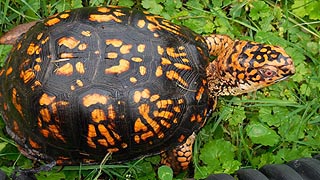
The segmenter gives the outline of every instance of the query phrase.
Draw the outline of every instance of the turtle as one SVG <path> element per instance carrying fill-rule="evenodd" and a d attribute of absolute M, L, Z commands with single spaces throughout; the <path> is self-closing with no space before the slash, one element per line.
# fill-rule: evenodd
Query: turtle
<path fill-rule="evenodd" d="M 0 71 L 0 110 L 8 133 L 17 144 L 21 153 L 31 159 L 57 165 L 67 165 L 99 163 L 107 154 L 111 154 L 110 163 L 119 163 L 145 156 L 161 154 L 161 163 L 171 166 L 175 172 L 187 169 L 192 159 L 192 146 L 197 132 L 202 128 L 214 109 L 218 96 L 235 96 L 254 91 L 286 79 L 295 73 L 293 60 L 281 47 L 249 41 L 233 39 L 226 35 L 212 34 L 202 36 L 183 26 L 175 24 L 157 15 L 135 9 L 115 6 L 87 7 L 64 11 L 42 20 L 30 23 L 21 28 L 17 28 L 19 33 L 9 33 L 0 38 L 0 43 L 8 44 L 13 43 L 13 47 Z"/>

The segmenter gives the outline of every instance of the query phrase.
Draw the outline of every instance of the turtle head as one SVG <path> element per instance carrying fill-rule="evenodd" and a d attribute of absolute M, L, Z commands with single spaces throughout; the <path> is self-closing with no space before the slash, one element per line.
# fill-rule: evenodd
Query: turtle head
<path fill-rule="evenodd" d="M 281 81 L 289 77 L 295 73 L 293 61 L 283 48 L 276 46 L 262 44 L 253 42 L 236 40 L 234 41 L 229 40 L 227 45 L 224 45 L 221 52 L 217 53 L 217 59 L 210 64 L 207 69 L 208 83 L 209 88 L 213 96 L 226 95 L 238 95 L 254 91 Z"/>

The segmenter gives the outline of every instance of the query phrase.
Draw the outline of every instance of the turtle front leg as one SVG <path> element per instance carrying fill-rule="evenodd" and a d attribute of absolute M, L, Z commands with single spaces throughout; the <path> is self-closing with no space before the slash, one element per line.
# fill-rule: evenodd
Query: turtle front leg
<path fill-rule="evenodd" d="M 173 169 L 175 175 L 182 171 L 187 169 L 188 168 L 192 158 L 192 151 L 193 145 L 195 138 L 195 133 L 193 133 L 186 141 L 185 143 L 179 146 L 178 146 L 172 150 L 161 153 L 161 164 L 169 166 Z"/>

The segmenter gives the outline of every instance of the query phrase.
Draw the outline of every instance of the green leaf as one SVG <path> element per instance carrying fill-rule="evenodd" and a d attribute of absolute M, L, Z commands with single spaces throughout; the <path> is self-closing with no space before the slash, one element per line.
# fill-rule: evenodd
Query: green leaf
<path fill-rule="evenodd" d="M 246 131 L 253 143 L 268 146 L 273 146 L 278 143 L 280 138 L 275 131 L 266 126 L 265 126 L 262 124 L 250 124 L 246 127 Z"/>
<path fill-rule="evenodd" d="M 163 8 L 162 5 L 158 4 L 157 0 L 142 0 L 142 1 L 141 5 L 145 8 L 149 10 L 149 12 L 153 13 L 154 14 L 160 14 Z"/>
<path fill-rule="evenodd" d="M 136 3 L 132 0 L 119 0 L 118 3 L 119 6 L 131 7 Z"/>
<path fill-rule="evenodd" d="M 162 166 L 160 167 L 159 167 L 158 171 L 158 175 L 159 179 L 164 180 L 172 180 L 173 178 L 173 172 L 171 168 L 167 166 Z"/>
<path fill-rule="evenodd" d="M 263 1 L 253 1 L 252 4 L 252 8 L 249 14 L 250 17 L 254 20 L 259 20 L 260 18 L 262 19 L 266 17 L 269 17 L 271 12 L 271 11 L 268 5 Z"/>

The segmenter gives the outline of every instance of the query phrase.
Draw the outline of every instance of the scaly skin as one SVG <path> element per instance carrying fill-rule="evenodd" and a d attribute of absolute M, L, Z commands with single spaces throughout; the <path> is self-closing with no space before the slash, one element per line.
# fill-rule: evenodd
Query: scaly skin
<path fill-rule="evenodd" d="M 216 102 L 217 97 L 229 95 L 235 96 L 254 91 L 281 81 L 289 77 L 295 73 L 294 65 L 292 60 L 281 47 L 261 44 L 253 42 L 237 40 L 232 40 L 227 36 L 214 34 L 205 37 L 209 50 L 210 56 L 217 56 L 217 59 L 210 63 L 207 68 L 208 84 L 212 99 Z M 192 146 L 196 135 L 192 134 L 185 143 L 170 151 L 165 152 L 161 154 L 162 159 L 161 162 L 166 165 L 171 166 L 176 174 L 183 170 L 187 169 L 191 161 Z"/>

